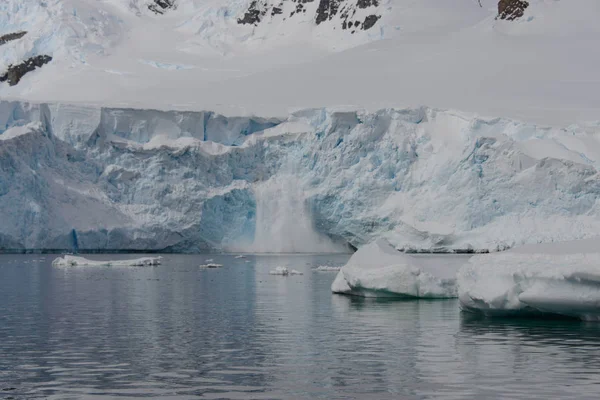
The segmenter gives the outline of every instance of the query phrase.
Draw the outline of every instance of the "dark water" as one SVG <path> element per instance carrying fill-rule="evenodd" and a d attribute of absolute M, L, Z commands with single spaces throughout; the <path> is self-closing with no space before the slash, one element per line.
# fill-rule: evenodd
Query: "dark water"
<path fill-rule="evenodd" d="M 245 260 L 222 256 L 166 256 L 162 266 L 146 268 L 79 267 L 59 268 L 49 265 L 54 256 L 0 256 L 0 398 L 97 399 L 153 397 L 164 399 L 223 398 L 423 399 L 427 398 L 458 399 L 510 398 L 518 399 L 577 398 L 600 398 L 600 325 L 573 321 L 476 320 L 459 314 L 457 301 L 373 301 L 332 295 L 328 289 L 336 273 L 312 271 L 313 265 L 342 265 L 348 256 L 322 256 L 252 257 Z M 287 265 L 303 271 L 304 276 L 270 276 L 268 271 L 278 265 Z M 209 257 L 225 265 L 222 269 L 203 270 L 196 267 Z"/>

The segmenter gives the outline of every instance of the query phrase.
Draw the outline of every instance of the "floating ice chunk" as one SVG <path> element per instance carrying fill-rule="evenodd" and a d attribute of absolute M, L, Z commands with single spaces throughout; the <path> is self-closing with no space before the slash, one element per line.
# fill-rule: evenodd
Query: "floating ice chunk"
<path fill-rule="evenodd" d="M 243 255 L 238 255 L 234 257 L 236 258 L 234 259 L 242 259 L 246 257 Z"/>
<path fill-rule="evenodd" d="M 162 257 L 145 257 L 136 259 L 124 260 L 90 260 L 83 257 L 68 255 L 56 258 L 51 264 L 55 266 L 153 266 L 160 265 Z"/>
<path fill-rule="evenodd" d="M 323 265 L 315 268 L 315 271 L 324 272 L 340 271 L 342 267 L 340 266 L 331 266 Z"/>
<path fill-rule="evenodd" d="M 289 269 L 286 267 L 279 266 L 269 272 L 270 275 L 280 275 L 284 276 L 293 275 L 303 275 L 303 273 L 299 271 L 293 269 Z"/>
<path fill-rule="evenodd" d="M 600 240 L 583 240 L 553 244 L 531 245 L 501 253 L 475 256 L 458 271 L 458 289 L 461 308 L 465 311 L 481 313 L 488 316 L 506 316 L 526 314 L 554 314 L 579 318 L 583 320 L 600 320 L 600 251 L 598 247 Z"/>
<path fill-rule="evenodd" d="M 333 283 L 331 288 L 334 293 L 371 297 L 398 297 L 421 298 L 449 298 L 456 297 L 456 268 L 449 265 L 442 268 L 433 268 L 421 262 L 417 257 L 404 254 L 399 252 L 382 238 L 362 247 L 353 255 L 345 266 L 341 269 Z"/>
<path fill-rule="evenodd" d="M 198 267 L 202 268 L 220 268 L 224 265 L 221 264 L 213 263 L 206 263 L 208 264 L 203 264 Z"/>
<path fill-rule="evenodd" d="M 206 259 L 205 261 L 206 263 L 210 263 L 214 261 L 214 259 Z"/>

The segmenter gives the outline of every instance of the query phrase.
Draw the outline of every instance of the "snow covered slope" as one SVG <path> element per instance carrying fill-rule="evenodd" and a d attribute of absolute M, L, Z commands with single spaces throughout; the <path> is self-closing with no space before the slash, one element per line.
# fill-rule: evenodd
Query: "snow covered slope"
<path fill-rule="evenodd" d="M 7 99 L 94 104 L 99 106 L 199 110 L 209 110 L 230 115 L 259 115 L 265 117 L 286 117 L 292 109 L 345 106 L 355 109 L 405 108 L 423 105 L 474 112 L 481 115 L 508 117 L 546 125 L 566 126 L 600 119 L 600 80 L 597 70 L 600 57 L 594 50 L 600 40 L 600 30 L 597 20 L 600 4 L 597 0 L 531 0 L 522 17 L 512 21 L 498 19 L 498 0 L 465 0 L 446 1 L 438 0 L 178 0 L 161 15 L 147 8 L 156 2 L 148 0 L 7 0 L 0 3 L 0 34 L 27 31 L 25 36 L 0 46 L 0 71 L 27 58 L 42 54 L 54 57 L 51 63 L 29 74 L 14 88 L 0 83 L 0 97 Z M 370 16 L 375 24 L 365 29 Z"/>
<path fill-rule="evenodd" d="M 209 112 L 169 112 L 0 101 L 0 215 L 5 223 L 0 226 L 0 248 L 121 249 L 194 251 L 208 249 L 271 251 L 341 251 L 345 242 L 357 247 L 383 236 L 395 246 L 407 249 L 500 249 L 517 244 L 593 237 L 600 231 L 600 177 L 597 171 L 600 154 L 599 130 L 573 126 L 569 129 L 545 128 L 504 119 L 483 119 L 467 114 L 425 108 L 398 110 L 386 109 L 373 113 L 316 109 L 302 110 L 281 120 L 222 116 Z"/>
<path fill-rule="evenodd" d="M 0 76 L 12 76 L 0 85 L 0 211 L 0 249 L 63 248 L 163 250 L 338 251 L 383 237 L 403 249 L 496 249 L 523 243 L 584 238 L 596 235 L 600 227 L 598 166 L 600 123 L 600 53 L 594 50 L 600 41 L 598 0 L 530 0 L 527 7 L 499 9 L 498 0 L 493 0 L 418 0 L 45 0 L 6 0 L 0 3 Z M 25 71 L 38 56 L 45 62 L 40 69 Z"/>

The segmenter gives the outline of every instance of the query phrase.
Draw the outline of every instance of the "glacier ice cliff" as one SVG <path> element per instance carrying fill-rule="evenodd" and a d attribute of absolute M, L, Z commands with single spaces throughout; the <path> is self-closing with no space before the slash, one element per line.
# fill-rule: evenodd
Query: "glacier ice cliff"
<path fill-rule="evenodd" d="M 492 250 L 520 244 L 593 237 L 600 229 L 599 207 L 600 183 L 595 163 L 600 159 L 599 127 L 546 128 L 505 119 L 484 119 L 456 112 L 424 108 L 369 112 L 316 109 L 300 110 L 283 119 L 248 117 L 226 117 L 210 112 L 186 112 L 104 108 L 91 106 L 0 101 L 0 250 L 50 249 L 169 251 L 241 250 L 272 251 L 338 251 L 346 244 L 356 247 L 381 237 L 401 249 Z M 282 195 L 292 185 L 293 195 Z"/>

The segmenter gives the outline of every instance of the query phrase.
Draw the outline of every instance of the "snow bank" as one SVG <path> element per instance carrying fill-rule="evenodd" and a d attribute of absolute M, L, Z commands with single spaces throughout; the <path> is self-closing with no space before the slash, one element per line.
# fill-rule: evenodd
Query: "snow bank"
<path fill-rule="evenodd" d="M 51 264 L 55 266 L 113 266 L 117 267 L 122 266 L 153 266 L 160 265 L 162 257 L 146 257 L 128 260 L 90 260 L 83 257 L 65 255 L 65 256 L 56 258 Z"/>
<path fill-rule="evenodd" d="M 531 245 L 501 253 L 475 256 L 461 268 L 458 274 L 458 288 L 461 307 L 464 311 L 480 313 L 489 316 L 502 316 L 538 314 L 554 314 L 579 318 L 583 320 L 600 320 L 600 252 L 599 248 L 600 240 L 593 239 L 553 244 Z"/>
<path fill-rule="evenodd" d="M 294 275 L 303 275 L 303 273 L 299 271 L 293 269 L 289 269 L 286 267 L 279 266 L 269 272 L 270 275 L 279 275 L 283 276 Z"/>
<path fill-rule="evenodd" d="M 421 298 L 449 298 L 456 297 L 456 291 L 454 275 L 455 269 L 449 268 L 440 270 L 425 266 L 415 257 L 398 252 L 385 240 L 380 239 L 368 245 L 362 247 L 353 255 L 345 266 L 341 269 L 332 285 L 332 291 L 336 293 L 369 297 L 398 297 Z"/>

